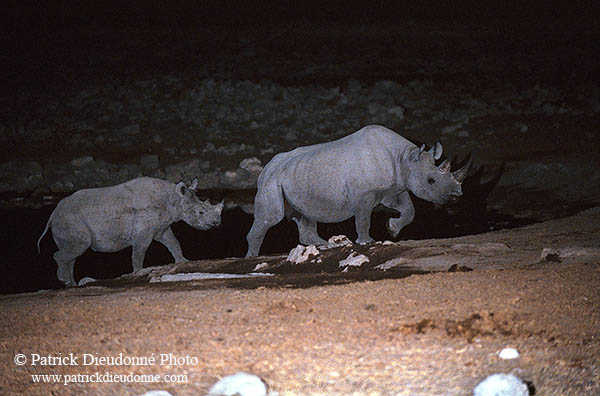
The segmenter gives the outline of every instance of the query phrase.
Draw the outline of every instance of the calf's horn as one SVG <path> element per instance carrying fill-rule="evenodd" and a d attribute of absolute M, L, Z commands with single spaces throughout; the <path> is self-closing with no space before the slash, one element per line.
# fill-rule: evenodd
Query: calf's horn
<path fill-rule="evenodd" d="M 452 176 L 460 183 L 462 183 L 465 179 L 467 175 L 469 168 L 470 167 L 472 158 L 470 156 L 466 164 L 455 172 L 452 172 Z"/>
<path fill-rule="evenodd" d="M 451 168 L 451 162 L 447 159 L 440 164 L 438 168 L 440 172 L 440 173 L 445 174 L 449 172 Z"/>

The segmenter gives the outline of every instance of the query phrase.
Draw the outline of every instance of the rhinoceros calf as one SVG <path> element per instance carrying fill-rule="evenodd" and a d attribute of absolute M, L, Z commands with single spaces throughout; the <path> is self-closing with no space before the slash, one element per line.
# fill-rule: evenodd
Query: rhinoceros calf
<path fill-rule="evenodd" d="M 258 178 L 254 207 L 254 222 L 247 236 L 248 246 L 247 256 L 257 256 L 268 229 L 281 221 L 287 211 L 298 225 L 300 243 L 318 245 L 327 243 L 317 234 L 317 222 L 331 223 L 340 222 L 354 216 L 358 243 L 365 244 L 373 241 L 369 234 L 372 209 L 379 204 L 400 211 L 400 217 L 388 219 L 388 230 L 395 238 L 404 226 L 412 222 L 415 211 L 409 195 L 409 190 L 418 197 L 431 202 L 443 204 L 453 197 L 462 195 L 461 183 L 465 179 L 469 164 L 454 172 L 450 172 L 451 166 L 447 159 L 438 167 L 434 162 L 442 156 L 442 145 L 438 143 L 428 151 L 424 151 L 424 146 L 418 147 L 393 131 L 382 126 L 371 125 L 343 138 L 330 142 L 297 148 L 291 151 L 278 154 L 265 166 Z"/>
<path fill-rule="evenodd" d="M 73 271 L 75 260 L 89 248 L 99 252 L 116 252 L 132 245 L 132 264 L 134 273 L 142 268 L 146 251 L 153 239 L 168 247 L 176 262 L 187 261 L 183 255 L 180 244 L 170 228 L 172 223 L 182 220 L 196 229 L 205 230 L 220 224 L 223 202 L 215 205 L 199 200 L 195 193 L 198 182 L 196 178 L 189 187 L 183 182 L 176 184 L 164 180 L 147 177 L 140 177 L 115 186 L 80 190 L 60 201 L 50 217 L 42 234 L 38 240 L 38 253 L 40 242 L 51 226 L 52 236 L 59 250 L 53 254 L 58 267 L 57 272 L 58 279 L 68 286 L 75 286 Z"/>

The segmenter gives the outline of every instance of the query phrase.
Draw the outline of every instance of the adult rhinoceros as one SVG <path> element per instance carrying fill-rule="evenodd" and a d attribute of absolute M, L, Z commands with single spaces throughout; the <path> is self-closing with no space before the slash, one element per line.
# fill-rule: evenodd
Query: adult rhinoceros
<path fill-rule="evenodd" d="M 418 197 L 431 202 L 442 204 L 447 202 L 450 198 L 462 195 L 461 184 L 467 175 L 469 163 L 453 173 L 448 159 L 437 167 L 434 162 L 442 156 L 442 146 L 439 142 L 429 150 L 417 146 L 390 129 L 376 125 L 370 125 L 335 141 L 297 148 L 291 151 L 278 154 L 264 167 L 258 179 L 254 208 L 254 222 L 247 236 L 248 246 L 247 256 L 257 256 L 268 229 L 282 220 L 287 211 L 298 225 L 300 243 L 318 245 L 327 243 L 317 234 L 317 222 L 330 223 L 340 222 L 354 216 L 358 237 L 356 242 L 362 244 L 374 242 L 369 233 L 372 209 L 379 204 L 400 211 L 400 217 L 388 219 L 388 230 L 395 238 L 403 227 L 412 222 L 415 211 L 409 195 L 409 191 Z M 285 201 L 290 205 L 286 210 Z"/>

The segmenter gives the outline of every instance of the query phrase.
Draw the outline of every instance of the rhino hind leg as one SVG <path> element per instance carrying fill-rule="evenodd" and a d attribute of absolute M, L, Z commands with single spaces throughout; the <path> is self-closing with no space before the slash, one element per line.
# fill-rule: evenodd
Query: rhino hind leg
<path fill-rule="evenodd" d="M 280 222 L 285 217 L 285 212 L 283 192 L 279 186 L 273 184 L 269 184 L 264 186 L 260 187 L 255 198 L 254 211 L 254 220 L 251 228 L 247 235 L 248 249 L 246 257 L 253 257 L 258 255 L 265 236 L 269 229 Z"/>
<path fill-rule="evenodd" d="M 52 235 L 58 250 L 54 253 L 53 257 L 58 266 L 57 271 L 57 278 L 68 287 L 76 286 L 74 279 L 74 266 L 76 259 L 92 246 L 92 238 L 87 228 L 76 214 L 56 210 L 53 212 L 51 225 L 52 229 Z"/>
<path fill-rule="evenodd" d="M 317 222 L 304 216 L 299 216 L 292 219 L 297 223 L 299 234 L 299 240 L 301 244 L 308 245 L 324 245 L 328 243 L 318 235 L 317 228 Z"/>
<path fill-rule="evenodd" d="M 70 287 L 76 286 L 74 279 L 74 266 L 75 260 L 71 260 L 70 262 L 64 263 L 59 264 L 57 270 L 57 277 L 65 286 Z"/>
<path fill-rule="evenodd" d="M 72 249 L 72 247 L 69 249 L 61 249 L 54 253 L 54 259 L 56 262 L 58 267 L 57 270 L 57 278 L 68 287 L 76 286 L 74 278 L 74 266 L 76 258 L 83 254 L 87 249 L 87 245 L 85 248 L 81 247 L 78 249 Z"/>

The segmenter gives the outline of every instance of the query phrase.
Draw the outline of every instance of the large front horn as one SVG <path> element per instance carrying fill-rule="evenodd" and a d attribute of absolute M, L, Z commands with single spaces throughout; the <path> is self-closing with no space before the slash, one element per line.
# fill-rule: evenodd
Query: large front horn
<path fill-rule="evenodd" d="M 440 173 L 445 174 L 446 174 L 450 171 L 451 167 L 451 162 L 447 159 L 440 164 L 438 168 Z"/>
<path fill-rule="evenodd" d="M 471 164 L 472 157 L 469 156 L 469 158 L 466 164 L 458 170 L 454 172 L 452 172 L 452 176 L 454 177 L 457 182 L 462 183 L 465 179 L 467 175 L 469 168 Z"/>

